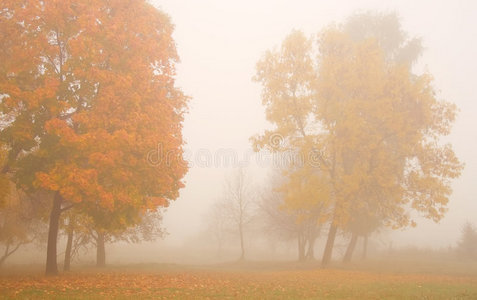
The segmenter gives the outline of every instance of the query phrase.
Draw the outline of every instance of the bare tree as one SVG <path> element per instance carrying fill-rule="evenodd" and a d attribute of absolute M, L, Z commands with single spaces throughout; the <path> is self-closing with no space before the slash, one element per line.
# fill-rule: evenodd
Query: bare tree
<path fill-rule="evenodd" d="M 227 217 L 224 213 L 224 206 L 222 202 L 216 202 L 212 207 L 206 216 L 207 230 L 211 235 L 217 245 L 217 257 L 220 258 L 222 253 L 223 244 L 228 230 L 228 222 Z"/>
<path fill-rule="evenodd" d="M 39 241 L 44 233 L 45 225 L 41 219 L 42 209 L 38 206 L 41 199 L 34 199 L 28 196 L 20 190 L 17 190 L 13 183 L 8 182 L 9 191 L 4 200 L 3 207 L 0 208 L 0 245 L 4 248 L 0 255 L 0 268 L 6 260 L 6 259 L 16 252 L 23 245 L 33 242 L 34 240 Z"/>
<path fill-rule="evenodd" d="M 77 257 L 81 249 L 87 250 L 92 244 L 96 249 L 96 263 L 97 267 L 104 267 L 106 264 L 106 244 L 120 241 L 124 241 L 130 243 L 138 243 L 142 241 L 152 241 L 163 237 L 167 234 L 166 230 L 162 227 L 162 221 L 163 209 L 158 209 L 154 211 L 147 211 L 140 214 L 140 222 L 133 226 L 118 230 L 106 230 L 98 227 L 90 216 L 81 213 L 77 211 L 71 211 L 68 215 L 68 223 L 64 225 L 67 238 L 67 243 L 65 253 L 65 259 L 64 270 L 68 271 L 72 260 Z"/>
<path fill-rule="evenodd" d="M 224 195 L 223 201 L 221 203 L 223 211 L 235 228 L 240 240 L 241 254 L 239 260 L 245 260 L 245 249 L 244 234 L 246 226 L 252 220 L 252 216 L 254 200 L 254 195 L 252 187 L 246 175 L 244 170 L 241 168 L 235 171 L 232 175 L 225 180 Z"/>

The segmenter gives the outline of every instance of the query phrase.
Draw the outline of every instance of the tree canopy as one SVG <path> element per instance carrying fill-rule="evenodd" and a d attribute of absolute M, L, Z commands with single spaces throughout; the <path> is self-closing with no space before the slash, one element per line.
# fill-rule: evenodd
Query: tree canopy
<path fill-rule="evenodd" d="M 282 151 L 294 150 L 301 154 L 303 164 L 291 167 L 290 174 L 308 178 L 310 192 L 299 197 L 289 197 L 290 206 L 315 204 L 325 206 L 329 211 L 327 221 L 331 224 L 323 261 L 325 266 L 330 259 L 337 228 L 342 228 L 362 217 L 381 220 L 384 224 L 394 228 L 415 225 L 410 213 L 412 209 L 437 222 L 444 214 L 451 191 L 450 180 L 459 176 L 462 166 L 453 151 L 451 145 L 442 143 L 439 138 L 448 134 L 455 117 L 456 105 L 437 98 L 430 74 L 415 74 L 412 70 L 412 63 L 417 55 L 411 55 L 412 44 L 417 50 L 418 40 L 405 41 L 401 40 L 384 41 L 364 27 L 361 32 L 349 32 L 357 26 L 345 26 L 330 26 L 318 34 L 316 39 L 308 38 L 299 31 L 292 32 L 285 40 L 280 49 L 267 52 L 257 64 L 257 73 L 255 80 L 262 84 L 263 90 L 262 96 L 267 118 L 276 128 L 252 139 L 256 147 Z M 365 16 L 360 18 L 375 22 L 392 21 L 393 16 Z M 278 145 L 270 138 L 279 134 L 284 142 Z M 399 26 L 395 31 L 399 38 Z"/>
<path fill-rule="evenodd" d="M 169 201 L 177 198 L 187 167 L 181 160 L 183 140 L 181 134 L 183 115 L 186 110 L 188 98 L 175 86 L 175 64 L 178 60 L 174 42 L 171 36 L 173 28 L 168 16 L 144 1 L 31 1 L 3 1 L 1 5 L 0 24 L 4 33 L 0 39 L 3 45 L 0 51 L 0 87 L 2 128 L 0 138 L 8 150 L 8 159 L 2 173 L 11 173 L 26 190 L 44 189 L 54 193 L 57 214 L 70 205 L 81 205 L 90 211 L 152 210 L 158 206 L 166 206 Z M 147 159 L 147 154 L 159 146 L 169 158 L 165 163 L 154 165 Z"/>

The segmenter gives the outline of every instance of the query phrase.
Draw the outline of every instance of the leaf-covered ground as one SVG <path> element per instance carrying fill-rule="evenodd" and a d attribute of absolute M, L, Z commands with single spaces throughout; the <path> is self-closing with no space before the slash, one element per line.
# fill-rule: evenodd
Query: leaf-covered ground
<path fill-rule="evenodd" d="M 133 297 L 137 299 L 227 299 L 231 298 L 248 299 L 407 299 L 477 299 L 477 277 L 469 276 L 456 276 L 429 274 L 399 274 L 342 270 L 256 270 L 155 270 L 108 269 L 101 272 L 79 271 L 48 278 L 40 275 L 13 275 L 0 277 L 0 298 L 38 299 L 129 299 Z"/>

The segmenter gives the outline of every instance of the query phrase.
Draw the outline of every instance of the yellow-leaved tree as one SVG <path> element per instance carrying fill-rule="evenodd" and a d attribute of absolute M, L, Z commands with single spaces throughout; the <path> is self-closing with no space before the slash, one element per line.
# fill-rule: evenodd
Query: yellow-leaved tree
<path fill-rule="evenodd" d="M 397 43 L 397 50 L 391 54 L 377 36 L 365 35 L 358 38 L 343 26 L 331 26 L 322 31 L 316 40 L 316 48 L 311 47 L 313 40 L 308 40 L 301 32 L 293 32 L 285 41 L 279 51 L 267 52 L 262 60 L 258 63 L 256 80 L 263 85 L 263 103 L 266 107 L 267 117 L 277 128 L 253 139 L 258 149 L 266 147 L 275 151 L 287 151 L 291 149 L 301 154 L 303 165 L 299 168 L 292 166 L 290 173 L 300 172 L 307 177 L 314 176 L 320 180 L 306 180 L 311 184 L 309 188 L 321 191 L 307 199 L 289 198 L 291 202 L 317 203 L 326 209 L 325 216 L 330 225 L 322 262 L 325 267 L 330 262 L 337 229 L 348 229 L 352 223 L 362 219 L 375 221 L 393 228 L 415 225 L 409 213 L 413 210 L 437 222 L 445 213 L 448 200 L 451 193 L 450 180 L 460 175 L 463 166 L 456 157 L 450 145 L 440 142 L 440 137 L 449 134 L 451 125 L 455 117 L 456 108 L 454 104 L 437 99 L 430 74 L 413 74 L 410 54 L 406 60 L 400 53 L 409 52 L 409 44 Z M 277 134 L 283 137 L 283 143 L 274 143 Z M 293 84 L 298 79 L 299 85 Z"/>

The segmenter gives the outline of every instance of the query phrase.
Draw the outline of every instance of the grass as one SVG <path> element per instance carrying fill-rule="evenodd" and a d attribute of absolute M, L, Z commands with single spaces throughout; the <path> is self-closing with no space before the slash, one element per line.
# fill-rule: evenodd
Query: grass
<path fill-rule="evenodd" d="M 316 264 L 303 265 L 288 263 L 247 263 L 225 264 L 209 266 L 153 265 L 112 266 L 100 271 L 89 268 L 82 268 L 70 273 L 66 273 L 56 277 L 45 277 L 39 274 L 27 275 L 0 275 L 0 298 L 5 299 L 15 298 L 22 299 L 128 299 L 132 297 L 140 299 L 357 299 L 477 299 L 477 275 L 447 274 L 436 272 L 395 272 L 390 269 L 377 270 L 373 264 L 367 270 L 364 266 L 354 265 L 348 268 L 319 269 Z"/>

